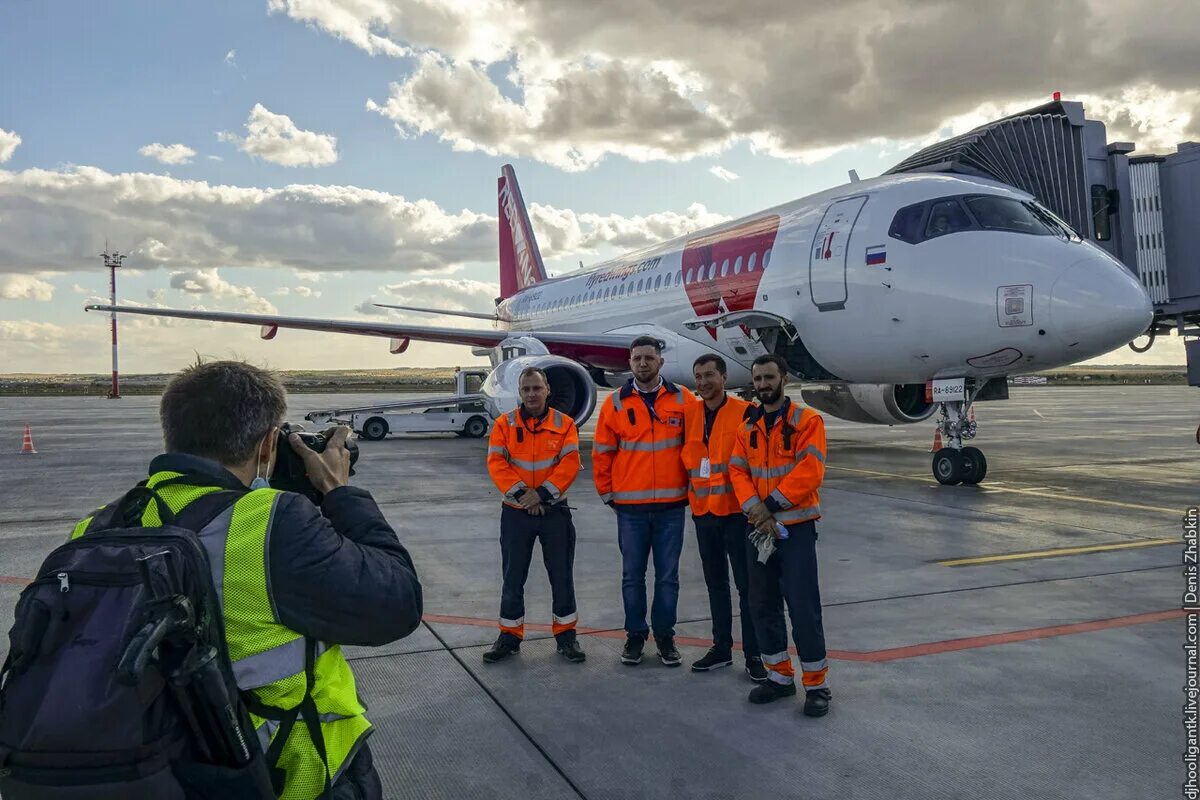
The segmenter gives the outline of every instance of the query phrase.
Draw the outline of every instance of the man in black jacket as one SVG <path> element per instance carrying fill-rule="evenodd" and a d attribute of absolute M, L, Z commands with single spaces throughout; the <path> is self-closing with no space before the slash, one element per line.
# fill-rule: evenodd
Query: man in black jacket
<path fill-rule="evenodd" d="M 221 594 L 227 641 L 239 687 L 248 698 L 251 711 L 288 710 L 312 698 L 319 714 L 325 758 L 296 724 L 284 741 L 277 741 L 281 727 L 256 712 L 253 721 L 276 778 L 276 791 L 296 797 L 317 797 L 330 782 L 332 798 L 373 800 L 384 795 L 365 740 L 372 730 L 357 696 L 353 674 L 338 645 L 382 645 L 410 634 L 421 621 L 422 591 L 410 557 L 368 492 L 348 485 L 350 458 L 344 444 L 350 429 L 338 428 L 321 454 L 310 450 L 293 434 L 289 444 L 304 461 L 308 478 L 323 496 L 320 509 L 303 496 L 267 488 L 287 403 L 283 387 L 272 374 L 240 362 L 222 361 L 192 366 L 173 378 L 159 405 L 167 453 L 151 461 L 149 481 L 175 513 L 214 490 L 232 490 L 230 508 L 209 524 L 224 528 L 202 534 Z M 85 534 L 90 518 L 77 525 L 75 535 Z M 306 663 L 305 650 L 316 652 L 315 660 Z M 306 672 L 313 688 L 304 688 Z"/>

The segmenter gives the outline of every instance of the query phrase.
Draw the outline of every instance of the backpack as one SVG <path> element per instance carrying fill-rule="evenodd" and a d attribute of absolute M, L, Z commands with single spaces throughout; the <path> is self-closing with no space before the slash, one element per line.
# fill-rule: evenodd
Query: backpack
<path fill-rule="evenodd" d="M 207 555 L 198 534 L 244 493 L 224 490 L 201 496 L 175 516 L 155 490 L 142 484 L 96 515 L 87 534 L 55 549 L 44 561 L 35 580 L 20 594 L 10 635 L 10 651 L 0 672 L 0 794 L 7 800 L 104 800 L 120 798 L 219 798 L 226 800 L 274 797 L 264 756 L 235 681 L 225 641 L 224 622 Z M 155 501 L 162 526 L 141 527 L 142 512 Z"/>

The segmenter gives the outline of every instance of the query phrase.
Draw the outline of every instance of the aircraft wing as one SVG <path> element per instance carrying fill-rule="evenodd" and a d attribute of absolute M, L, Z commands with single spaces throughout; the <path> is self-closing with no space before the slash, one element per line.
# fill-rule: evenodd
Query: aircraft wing
<path fill-rule="evenodd" d="M 415 306 L 374 303 L 375 307 L 403 310 L 442 315 L 459 316 L 469 318 L 480 319 L 492 321 L 499 321 L 500 318 L 494 313 L 482 313 L 465 311 L 441 309 Z"/>
<path fill-rule="evenodd" d="M 206 321 L 259 325 L 262 338 L 273 338 L 279 328 L 351 334 L 492 348 L 511 336 L 531 336 L 543 342 L 551 352 L 595 367 L 628 370 L 628 350 L 631 338 L 628 334 L 600 334 L 553 331 L 517 331 L 419 326 L 367 320 L 335 320 L 253 314 L 90 304 L 84 310 L 170 317 Z"/>

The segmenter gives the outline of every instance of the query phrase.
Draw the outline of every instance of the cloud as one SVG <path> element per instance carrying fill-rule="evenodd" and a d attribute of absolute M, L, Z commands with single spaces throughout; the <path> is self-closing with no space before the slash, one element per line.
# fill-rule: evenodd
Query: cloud
<path fill-rule="evenodd" d="M 379 308 L 373 304 L 377 301 L 373 299 L 369 298 L 355 306 L 353 310 L 363 315 L 370 316 L 389 316 L 388 309 Z"/>
<path fill-rule="evenodd" d="M 12 343 L 25 343 L 41 345 L 59 344 L 68 337 L 68 330 L 62 326 L 52 323 L 18 320 L 10 321 L 0 320 L 0 341 Z"/>
<path fill-rule="evenodd" d="M 708 171 L 713 175 L 723 181 L 730 182 L 740 179 L 739 175 L 725 168 L 718 165 L 715 165 L 710 167 Z"/>
<path fill-rule="evenodd" d="M 205 157 L 209 160 L 218 162 L 223 161 L 222 157 L 215 155 L 209 155 Z"/>
<path fill-rule="evenodd" d="M 236 144 L 241 151 L 269 162 L 289 167 L 304 166 L 326 166 L 337 162 L 336 136 L 300 130 L 287 115 L 272 113 L 260 104 L 256 104 L 251 111 L 245 126 L 249 134 L 244 138 L 232 133 L 222 132 L 218 134 L 219 140 Z"/>
<path fill-rule="evenodd" d="M 269 0 L 269 8 L 377 55 L 416 57 L 416 68 L 368 108 L 393 120 L 404 132 L 436 136 L 458 149 L 534 158 L 570 170 L 585 169 L 614 154 L 637 160 L 680 160 L 718 153 L 740 141 L 776 156 L 810 162 L 863 142 L 922 138 L 986 103 L 1003 105 L 1032 97 L 1044 102 L 1052 89 L 1114 110 L 1110 119 L 1154 143 L 1200 128 L 1194 96 L 1200 59 L 1193 32 L 1200 29 L 1200 5 L 1191 0 L 1164 0 L 1148 15 L 1137 0 L 1018 0 L 970 5 L 926 0 L 852 0 L 831 6 L 787 0 L 752 0 L 732 6 L 723 0 L 662 0 L 618 5 L 584 0 L 488 0 L 483 5 L 455 0 Z M 1165 101 L 1171 111 L 1149 113 Z"/>
<path fill-rule="evenodd" d="M 226 54 L 224 58 L 224 63 L 236 67 L 236 49 L 230 49 Z"/>
<path fill-rule="evenodd" d="M 496 217 L 465 210 L 451 213 L 432 202 L 349 186 L 292 185 L 269 189 L 223 185 L 143 173 L 111 174 L 97 168 L 79 166 L 60 171 L 34 169 L 18 172 L 0 171 L 0 273 L 70 272 L 92 263 L 105 240 L 128 243 L 125 276 L 139 269 L 204 270 L 215 265 L 293 269 L 299 281 L 307 284 L 343 271 L 374 270 L 440 276 L 469 264 L 494 263 L 497 238 Z M 635 249 L 726 220 L 697 203 L 683 211 L 634 216 L 583 213 L 533 203 L 529 210 L 545 258 L 596 252 L 602 248 Z"/>
<path fill-rule="evenodd" d="M 0 163 L 7 162 L 12 156 L 16 149 L 22 142 L 21 137 L 14 132 L 6 131 L 0 127 Z"/>
<path fill-rule="evenodd" d="M 218 268 L 175 271 L 171 273 L 170 287 L 192 294 L 207 294 L 219 298 L 235 298 L 241 300 L 247 309 L 256 313 L 274 314 L 278 311 L 270 302 L 260 296 L 250 287 L 231 284 L 219 275 Z"/>
<path fill-rule="evenodd" d="M 495 311 L 494 299 L 499 293 L 498 284 L 466 279 L 436 278 L 423 278 L 382 286 L 382 291 L 401 303 L 443 308 L 449 310 L 484 312 Z"/>
<path fill-rule="evenodd" d="M 272 294 L 280 296 L 295 295 L 305 297 L 319 298 L 322 293 L 311 288 L 311 287 L 302 285 L 297 287 L 280 287 L 274 290 Z"/>
<path fill-rule="evenodd" d="M 172 165 L 189 164 L 197 153 L 193 149 L 182 144 L 165 145 L 158 143 L 153 143 L 138 149 L 141 155 L 154 159 L 164 164 Z"/>
<path fill-rule="evenodd" d="M 12 300 L 19 299 L 31 300 L 44 302 L 52 300 L 55 286 L 31 275 L 17 274 L 0 275 L 0 299 Z"/>

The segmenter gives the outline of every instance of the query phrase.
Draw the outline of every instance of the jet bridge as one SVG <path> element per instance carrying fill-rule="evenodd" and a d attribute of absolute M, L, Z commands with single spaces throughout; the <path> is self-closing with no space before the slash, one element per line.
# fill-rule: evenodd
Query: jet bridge
<path fill-rule="evenodd" d="M 1108 142 L 1104 123 L 1086 118 L 1082 103 L 1061 100 L 1057 95 L 1052 102 L 981 126 L 969 132 L 920 150 L 889 170 L 887 174 L 938 171 L 972 175 L 996 180 L 1028 192 L 1084 236 L 1122 261 L 1143 282 L 1154 304 L 1155 314 L 1145 345 L 1129 344 L 1138 353 L 1149 350 L 1156 336 L 1174 330 L 1185 339 L 1190 384 L 1200 386 L 1200 143 L 1181 143 L 1174 154 L 1131 156 L 1137 145 L 1127 142 Z"/>

